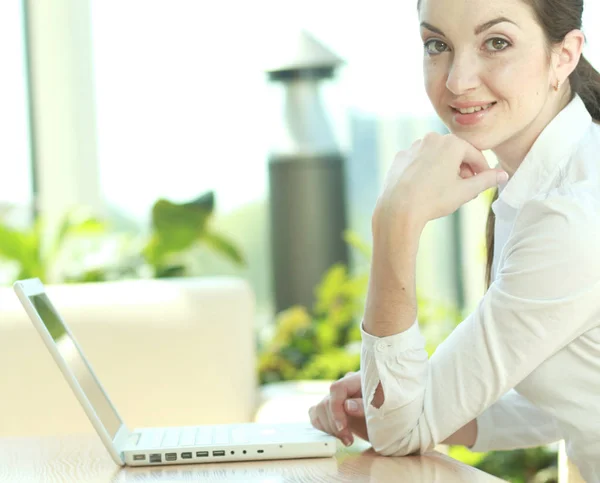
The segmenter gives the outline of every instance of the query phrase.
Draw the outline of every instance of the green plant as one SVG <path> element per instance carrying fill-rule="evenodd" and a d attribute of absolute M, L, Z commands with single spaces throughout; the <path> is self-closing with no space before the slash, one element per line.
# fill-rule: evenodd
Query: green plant
<path fill-rule="evenodd" d="M 259 380 L 263 383 L 286 380 L 313 379 L 334 380 L 348 372 L 358 370 L 360 362 L 360 329 L 359 322 L 363 314 L 368 282 L 368 269 L 357 273 L 351 273 L 346 265 L 336 264 L 329 269 L 315 289 L 315 302 L 311 309 L 300 306 L 292 307 L 278 314 L 275 320 L 275 332 L 270 340 L 259 347 Z M 445 338 L 461 319 L 457 310 L 447 305 L 429 300 L 419 294 L 418 298 L 420 326 L 428 339 L 427 351 L 431 354 L 439 342 Z M 372 249 L 353 232 L 347 232 L 343 235 L 347 243 L 369 261 Z"/>
<path fill-rule="evenodd" d="M 107 223 L 98 219 L 82 209 L 74 210 L 66 214 L 53 238 L 48 241 L 44 218 L 39 216 L 30 227 L 20 230 L 0 222 L 0 258 L 11 262 L 17 266 L 15 279 L 37 277 L 46 282 L 94 282 L 130 278 L 148 277 L 159 278 L 192 275 L 188 267 L 193 248 L 201 245 L 237 265 L 244 265 L 245 261 L 240 250 L 225 237 L 211 228 L 211 224 L 215 203 L 213 192 L 208 192 L 190 202 L 178 204 L 161 198 L 152 206 L 151 229 L 149 236 L 140 241 L 139 237 L 109 232 Z M 119 240 L 120 254 L 112 253 L 108 258 L 91 265 L 85 261 L 110 242 Z"/>
<path fill-rule="evenodd" d="M 60 267 L 60 259 L 64 254 L 66 247 L 71 243 L 97 237 L 106 232 L 106 224 L 80 208 L 69 212 L 62 219 L 58 228 L 53 236 L 47 239 L 45 237 L 45 222 L 43 217 L 38 218 L 30 227 L 23 229 L 12 227 L 5 223 L 0 223 L 0 258 L 13 263 L 16 267 L 17 279 L 37 277 L 46 282 L 58 281 L 64 276 Z M 82 270 L 82 277 L 87 277 L 86 273 Z"/>
<path fill-rule="evenodd" d="M 262 347 L 259 357 L 259 373 L 261 383 L 295 379 L 334 379 L 340 377 L 347 372 L 357 370 L 360 357 L 358 350 L 350 347 L 351 343 L 360 341 L 360 331 L 354 320 L 366 280 L 360 277 L 349 276 L 346 266 L 336 265 L 328 271 L 315 291 L 317 299 L 312 313 L 306 307 L 296 306 L 282 312 L 276 318 L 276 331 L 272 339 Z"/>
<path fill-rule="evenodd" d="M 149 239 L 143 250 L 143 256 L 145 260 L 152 268 L 154 277 L 159 278 L 186 275 L 185 255 L 193 247 L 198 244 L 203 244 L 209 247 L 216 253 L 238 265 L 244 265 L 244 259 L 242 253 L 228 239 L 211 229 L 210 221 L 214 211 L 214 192 L 208 192 L 193 201 L 180 204 L 174 203 L 165 199 L 159 199 L 152 208 L 152 231 Z"/>
<path fill-rule="evenodd" d="M 510 451 L 496 451 L 483 454 L 472 453 L 464 447 L 451 447 L 450 455 L 474 466 L 488 473 L 499 476 L 514 483 L 554 483 L 558 481 L 557 457 L 556 451 L 546 447 L 529 448 Z M 471 459 L 476 456 L 475 460 Z"/>

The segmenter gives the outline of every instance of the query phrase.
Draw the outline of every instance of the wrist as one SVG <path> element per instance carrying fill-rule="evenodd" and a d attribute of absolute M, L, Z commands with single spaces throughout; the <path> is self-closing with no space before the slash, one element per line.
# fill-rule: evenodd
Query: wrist
<path fill-rule="evenodd" d="M 404 209 L 390 209 L 380 205 L 375 208 L 371 221 L 373 252 L 373 258 L 380 257 L 387 258 L 396 254 L 401 250 L 406 253 L 414 251 L 416 253 L 422 232 L 427 222 L 418 210 Z"/>
<path fill-rule="evenodd" d="M 378 200 L 372 216 L 372 232 L 374 238 L 380 238 L 386 236 L 392 235 L 396 232 L 403 236 L 412 235 L 418 238 L 426 225 L 427 220 L 423 213 L 411 204 L 407 202 L 403 202 L 390 204 L 382 200 Z"/>

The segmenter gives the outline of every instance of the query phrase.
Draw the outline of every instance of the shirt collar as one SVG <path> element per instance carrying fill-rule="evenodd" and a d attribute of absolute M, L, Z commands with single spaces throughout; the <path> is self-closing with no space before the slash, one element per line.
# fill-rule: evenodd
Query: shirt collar
<path fill-rule="evenodd" d="M 592 122 L 592 118 L 579 95 L 575 95 L 571 102 L 549 123 L 539 136 L 521 164 L 508 182 L 499 187 L 499 197 L 492 207 L 495 213 L 503 210 L 498 205 L 500 200 L 514 209 L 519 209 L 521 205 L 541 191 L 556 174 L 560 167 L 564 165 L 570 158 Z"/>

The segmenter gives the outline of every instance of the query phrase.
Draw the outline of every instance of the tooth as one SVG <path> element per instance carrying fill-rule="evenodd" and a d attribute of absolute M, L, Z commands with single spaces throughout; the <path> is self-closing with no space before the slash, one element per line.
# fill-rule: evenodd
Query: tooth
<path fill-rule="evenodd" d="M 463 114 L 470 114 L 475 112 L 479 112 L 479 111 L 488 109 L 493 104 L 489 104 L 485 106 L 471 107 L 473 108 L 460 109 L 460 112 Z"/>

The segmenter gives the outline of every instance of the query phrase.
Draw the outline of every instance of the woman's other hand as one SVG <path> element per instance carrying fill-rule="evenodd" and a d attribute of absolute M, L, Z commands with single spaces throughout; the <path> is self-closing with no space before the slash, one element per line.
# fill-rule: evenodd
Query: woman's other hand
<path fill-rule="evenodd" d="M 347 446 L 353 443 L 355 435 L 368 441 L 368 437 L 364 412 L 360 373 L 349 373 L 331 385 L 329 394 L 318 404 L 310 408 L 309 413 L 311 423 L 315 428 L 337 437 Z"/>

